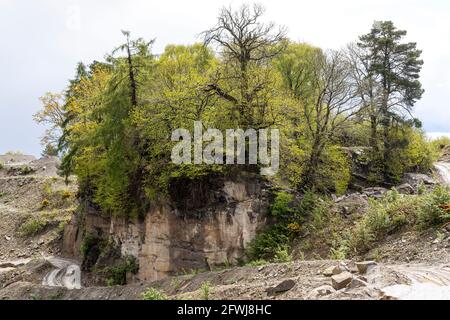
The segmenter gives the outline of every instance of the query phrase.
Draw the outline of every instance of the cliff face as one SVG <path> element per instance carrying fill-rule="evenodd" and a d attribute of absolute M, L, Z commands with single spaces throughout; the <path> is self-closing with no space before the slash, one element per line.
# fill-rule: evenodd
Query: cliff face
<path fill-rule="evenodd" d="M 207 270 L 217 265 L 232 264 L 243 257 L 245 248 L 258 232 L 268 223 L 269 187 L 266 183 L 253 176 L 242 176 L 229 180 L 216 180 L 213 188 L 209 189 L 205 185 L 211 185 L 211 181 L 203 181 L 194 185 L 178 184 L 172 188 L 172 200 L 157 206 L 153 206 L 143 219 L 130 221 L 120 218 L 102 216 L 99 212 L 91 208 L 81 215 L 75 216 L 65 230 L 63 251 L 70 255 L 79 255 L 81 243 L 86 235 L 94 235 L 98 238 L 112 240 L 122 256 L 134 256 L 139 263 L 138 279 L 147 281 L 160 279 L 167 276 L 185 271 L 202 269 Z M 189 189 L 188 194 L 182 192 Z"/>

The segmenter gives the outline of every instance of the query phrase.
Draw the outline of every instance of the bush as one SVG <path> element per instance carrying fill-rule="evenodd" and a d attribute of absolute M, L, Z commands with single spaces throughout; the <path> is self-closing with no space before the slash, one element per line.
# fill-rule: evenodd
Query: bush
<path fill-rule="evenodd" d="M 19 173 L 22 175 L 27 175 L 33 173 L 34 171 L 30 166 L 24 165 L 19 169 Z"/>
<path fill-rule="evenodd" d="M 47 225 L 47 222 L 43 219 L 39 217 L 30 217 L 19 229 L 19 233 L 23 236 L 33 236 L 44 230 Z"/>
<path fill-rule="evenodd" d="M 279 247 L 275 253 L 274 260 L 274 262 L 278 263 L 282 263 L 291 262 L 293 259 L 288 246 L 286 245 L 284 246 L 279 246 Z"/>
<path fill-rule="evenodd" d="M 433 139 L 435 140 L 431 141 L 431 145 L 435 151 L 439 152 L 440 153 L 449 146 L 450 146 L 450 138 L 444 136 L 437 139 Z"/>
<path fill-rule="evenodd" d="M 265 231 L 257 235 L 251 242 L 248 247 L 247 251 L 247 255 L 251 261 L 256 260 L 272 260 L 280 249 L 280 246 L 284 246 L 288 244 L 291 238 L 289 237 L 290 232 L 284 224 L 276 224 Z"/>
<path fill-rule="evenodd" d="M 167 300 L 167 296 L 156 289 L 154 288 L 149 288 L 147 291 L 142 294 L 143 301 L 144 300 Z"/>
<path fill-rule="evenodd" d="M 427 227 L 449 222 L 450 220 L 450 193 L 448 187 L 438 187 L 431 193 L 425 197 L 423 205 L 419 212 L 418 217 L 419 222 L 422 227 Z"/>
<path fill-rule="evenodd" d="M 450 193 L 448 188 L 444 187 L 438 187 L 430 193 L 419 195 L 400 195 L 395 191 L 391 191 L 383 198 L 379 200 L 371 200 L 369 209 L 363 219 L 358 222 L 354 228 L 350 231 L 348 237 L 351 250 L 361 253 L 371 249 L 374 242 L 389 234 L 405 226 L 427 228 L 446 223 L 450 221 Z"/>
<path fill-rule="evenodd" d="M 91 249 L 91 248 L 95 246 L 99 241 L 98 237 L 93 234 L 87 234 L 84 238 L 80 246 L 80 253 L 82 258 L 85 258 Z"/>
<path fill-rule="evenodd" d="M 136 259 L 133 257 L 124 257 L 117 265 L 107 267 L 102 269 L 98 272 L 102 274 L 106 277 L 106 282 L 108 286 L 121 285 L 126 285 L 126 276 L 128 272 L 137 273 L 139 268 Z"/>
<path fill-rule="evenodd" d="M 329 202 L 322 200 L 318 195 L 310 191 L 306 191 L 303 195 L 299 203 L 296 204 L 293 196 L 285 192 L 278 192 L 270 208 L 271 214 L 277 218 L 277 223 L 256 236 L 249 245 L 246 253 L 250 261 L 264 261 L 287 262 L 292 260 L 290 253 L 290 242 L 296 238 L 303 230 L 301 226 L 309 217 L 315 220 L 320 220 L 329 209 Z"/>
<path fill-rule="evenodd" d="M 274 203 L 271 205 L 270 209 L 271 215 L 278 219 L 282 220 L 285 219 L 290 219 L 293 214 L 294 214 L 294 210 L 290 207 L 290 205 L 294 199 L 294 196 L 285 192 L 280 192 L 275 195 L 277 196 L 276 197 Z"/>
<path fill-rule="evenodd" d="M 49 200 L 45 198 L 45 199 L 42 200 L 41 205 L 41 209 L 48 207 L 50 205 L 50 201 Z"/>

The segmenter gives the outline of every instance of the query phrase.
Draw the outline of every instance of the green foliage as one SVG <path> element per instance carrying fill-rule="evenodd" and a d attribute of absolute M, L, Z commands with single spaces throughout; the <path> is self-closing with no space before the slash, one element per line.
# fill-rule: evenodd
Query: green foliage
<path fill-rule="evenodd" d="M 106 278 L 107 286 L 122 285 L 126 285 L 126 276 L 129 272 L 134 274 L 138 272 L 139 267 L 137 262 L 135 258 L 130 256 L 122 258 L 119 262 L 112 266 L 109 266 L 96 271 L 101 274 Z"/>
<path fill-rule="evenodd" d="M 285 192 L 281 192 L 277 193 L 273 204 L 270 206 L 272 215 L 277 218 L 277 223 L 271 226 L 256 236 L 248 246 L 246 254 L 250 261 L 264 261 L 287 262 L 292 260 L 290 249 L 291 242 L 301 233 L 302 229 L 301 225 L 308 218 L 320 220 L 325 210 L 329 210 L 329 205 L 327 201 L 322 200 L 318 195 L 310 191 L 304 193 L 299 203 L 295 203 L 293 196 Z"/>
<path fill-rule="evenodd" d="M 252 240 L 247 250 L 247 255 L 251 261 L 256 260 L 272 260 L 276 254 L 283 246 L 288 244 L 290 240 L 290 233 L 286 226 L 282 224 L 277 224 L 260 233 Z"/>
<path fill-rule="evenodd" d="M 166 300 L 168 299 L 166 295 L 154 288 L 150 288 L 142 294 L 142 299 L 145 300 Z"/>
<path fill-rule="evenodd" d="M 91 249 L 91 248 L 97 244 L 99 240 L 97 236 L 93 234 L 90 233 L 85 235 L 82 242 L 80 246 L 80 253 L 83 258 L 85 258 Z"/>
<path fill-rule="evenodd" d="M 257 260 L 253 260 L 247 263 L 246 262 L 246 266 L 255 267 L 264 266 L 268 264 L 269 264 L 269 262 L 263 259 L 259 259 Z"/>
<path fill-rule="evenodd" d="M 47 199 L 43 199 L 41 203 L 41 209 L 43 209 L 49 206 L 50 205 L 50 201 Z"/>
<path fill-rule="evenodd" d="M 36 235 L 42 231 L 46 228 L 48 224 L 46 220 L 38 216 L 31 216 L 21 225 L 19 229 L 19 233 L 23 236 L 32 236 Z"/>
<path fill-rule="evenodd" d="M 19 170 L 19 173 L 22 175 L 26 175 L 30 174 L 34 172 L 34 168 L 33 170 L 30 166 L 26 165 L 22 165 Z"/>
<path fill-rule="evenodd" d="M 431 141 L 431 145 L 434 150 L 439 153 L 442 153 L 442 151 L 450 146 L 450 138 L 445 136 L 438 138 Z"/>
<path fill-rule="evenodd" d="M 450 222 L 450 192 L 448 188 L 439 186 L 432 193 L 425 197 L 420 211 L 418 216 L 419 222 L 422 227 L 427 227 L 446 223 Z"/>
<path fill-rule="evenodd" d="M 203 282 L 200 289 L 201 291 L 201 299 L 204 300 L 209 300 L 210 298 L 211 288 L 211 284 L 208 282 Z"/>
<path fill-rule="evenodd" d="M 413 43 L 402 43 L 406 32 L 396 29 L 391 22 L 382 22 L 374 26 L 370 33 L 360 38 L 361 57 L 371 68 L 364 79 L 354 80 L 353 64 L 343 52 L 329 53 L 311 45 L 289 41 L 282 30 L 275 30 L 273 25 L 261 22 L 262 7 L 242 6 L 237 12 L 226 9 L 222 10 L 216 26 L 202 33 L 205 43 L 189 45 L 168 45 L 160 56 L 154 56 L 150 50 L 154 40 L 135 39 L 124 30 L 125 41 L 101 62 L 95 61 L 88 65 L 79 64 L 75 75 L 64 94 L 47 93 L 42 99 L 43 109 L 35 115 L 35 120 L 49 125 L 50 130 L 46 134 L 46 154 L 61 154 L 60 173 L 67 178 L 72 174 L 77 175 L 80 196 L 100 207 L 103 213 L 126 218 L 143 216 L 153 203 L 167 198 L 171 179 L 187 178 L 192 180 L 214 173 L 228 173 L 224 166 L 202 165 L 174 165 L 170 158 L 174 142 L 170 140 L 173 129 L 184 128 L 192 133 L 194 121 L 202 121 L 205 127 L 223 130 L 234 128 L 281 128 L 282 142 L 280 180 L 286 180 L 295 188 L 303 192 L 310 189 L 323 193 L 344 194 L 351 178 L 349 161 L 341 146 L 373 147 L 374 151 L 370 158 L 369 180 L 374 183 L 398 181 L 405 171 L 427 171 L 436 158 L 435 149 L 426 142 L 417 122 L 405 119 L 397 110 L 378 103 L 398 97 L 402 108 L 410 111 L 423 92 L 418 77 L 421 67 L 420 52 Z M 289 237 L 302 231 L 302 219 L 307 210 L 287 207 L 288 198 L 279 199 L 271 213 L 284 224 Z M 348 96 L 358 84 L 364 83 L 374 80 L 379 87 L 388 82 L 393 85 L 370 93 L 386 93 L 389 97 L 374 97 L 375 104 L 369 112 L 366 105 L 357 105 L 357 118 L 353 112 L 354 101 Z M 383 43 L 390 47 L 389 61 L 402 61 L 401 67 L 389 71 L 381 58 Z M 58 205 L 54 198 L 47 197 L 53 207 Z M 371 130 L 371 118 L 374 118 L 375 130 Z M 63 199 L 71 199 L 69 195 L 62 194 Z M 395 87 L 399 92 L 386 92 Z M 374 79 L 366 79 L 371 75 L 377 75 Z"/>
<path fill-rule="evenodd" d="M 371 248 L 374 242 L 381 239 L 388 234 L 407 226 L 413 227 L 428 228 L 436 225 L 443 224 L 450 221 L 450 193 L 447 187 L 438 187 L 432 192 L 420 195 L 400 195 L 394 190 L 389 192 L 385 197 L 380 200 L 371 200 L 369 210 L 365 215 L 348 234 L 349 248 L 354 252 L 365 252 Z"/>
<path fill-rule="evenodd" d="M 292 201 L 294 200 L 294 196 L 285 192 L 280 192 L 276 194 L 276 197 L 274 203 L 271 205 L 270 210 L 272 216 L 279 219 L 288 219 L 293 215 L 295 211 L 291 206 Z"/>
<path fill-rule="evenodd" d="M 47 144 L 42 152 L 42 156 L 44 157 L 53 156 L 58 156 L 58 148 L 52 144 L 50 143 L 48 144 Z"/>
<path fill-rule="evenodd" d="M 284 246 L 280 246 L 276 251 L 274 257 L 274 262 L 279 263 L 284 263 L 291 262 L 293 259 L 288 246 L 286 245 Z"/>

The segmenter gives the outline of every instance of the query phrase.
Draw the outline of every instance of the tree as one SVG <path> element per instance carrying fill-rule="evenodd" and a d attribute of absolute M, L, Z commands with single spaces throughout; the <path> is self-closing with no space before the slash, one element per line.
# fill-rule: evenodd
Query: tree
<path fill-rule="evenodd" d="M 301 44 L 291 44 L 279 60 L 278 67 L 283 76 L 285 84 L 299 105 L 305 124 L 304 128 L 310 142 L 307 159 L 303 169 L 302 186 L 308 188 L 315 188 L 323 177 L 318 176 L 319 167 L 325 149 L 333 140 L 339 129 L 343 127 L 351 117 L 355 116 L 359 111 L 358 107 L 359 101 L 357 94 L 357 87 L 351 76 L 350 63 L 343 52 L 335 51 L 323 52 L 319 49 Z"/>
<path fill-rule="evenodd" d="M 422 96 L 424 91 L 419 80 L 421 69 L 424 63 L 420 58 L 422 52 L 417 49 L 416 43 L 410 42 L 402 42 L 407 33 L 403 30 L 398 30 L 391 21 L 380 21 L 374 23 L 371 32 L 360 37 L 358 45 L 363 51 L 361 57 L 363 62 L 368 68 L 366 79 L 374 81 L 379 88 L 376 99 L 376 107 L 372 113 L 372 117 L 380 117 L 379 122 L 382 127 L 383 145 L 382 157 L 383 161 L 383 174 L 385 181 L 392 180 L 388 165 L 394 144 L 389 137 L 390 128 L 393 121 L 403 121 L 408 117 L 412 117 L 411 113 L 414 105 Z"/>
<path fill-rule="evenodd" d="M 130 100 L 132 108 L 138 106 L 138 88 L 140 84 L 138 80 L 138 74 L 141 70 L 145 69 L 146 58 L 151 57 L 149 49 L 154 42 L 154 40 L 147 42 L 140 38 L 133 40 L 130 37 L 130 32 L 122 30 L 122 34 L 126 37 L 126 42 L 115 49 L 110 59 L 118 52 L 126 52 L 126 62 L 127 66 L 128 78 L 130 89 Z"/>
<path fill-rule="evenodd" d="M 36 113 L 32 118 L 39 124 L 49 126 L 41 140 L 42 145 L 46 146 L 49 145 L 56 147 L 60 138 L 64 123 L 65 117 L 63 108 L 64 102 L 63 95 L 61 94 L 48 92 L 44 96 L 40 98 L 40 100 L 43 106 L 41 110 Z"/>
<path fill-rule="evenodd" d="M 205 86 L 205 91 L 214 92 L 217 96 L 231 104 L 230 118 L 236 121 L 240 126 L 258 128 L 267 127 L 274 123 L 274 119 L 270 117 L 271 109 L 269 92 L 273 77 L 270 66 L 271 61 L 282 52 L 285 46 L 285 28 L 277 27 L 272 23 L 264 23 L 260 21 L 265 9 L 259 5 L 249 6 L 244 4 L 239 10 L 234 11 L 230 8 L 223 8 L 219 14 L 217 26 L 202 33 L 206 45 L 217 45 L 222 59 L 223 65 L 212 82 Z"/>

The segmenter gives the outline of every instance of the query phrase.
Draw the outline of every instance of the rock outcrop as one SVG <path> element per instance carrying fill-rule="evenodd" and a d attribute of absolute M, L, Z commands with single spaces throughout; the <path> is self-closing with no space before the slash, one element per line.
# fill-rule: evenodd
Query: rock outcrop
<path fill-rule="evenodd" d="M 268 224 L 269 185 L 255 176 L 245 175 L 229 180 L 215 181 L 215 188 L 207 189 L 200 183 L 193 189 L 195 202 L 183 201 L 183 197 L 181 193 L 176 201 L 169 201 L 153 206 L 143 219 L 129 220 L 101 215 L 96 209 L 90 208 L 75 216 L 65 230 L 63 250 L 67 255 L 79 255 L 79 249 L 86 235 L 92 235 L 97 238 L 113 240 L 122 257 L 129 256 L 136 258 L 140 265 L 137 279 L 145 281 L 157 280 L 173 274 L 195 270 L 211 270 L 215 266 L 235 263 L 244 257 L 245 248 L 258 232 Z"/>

